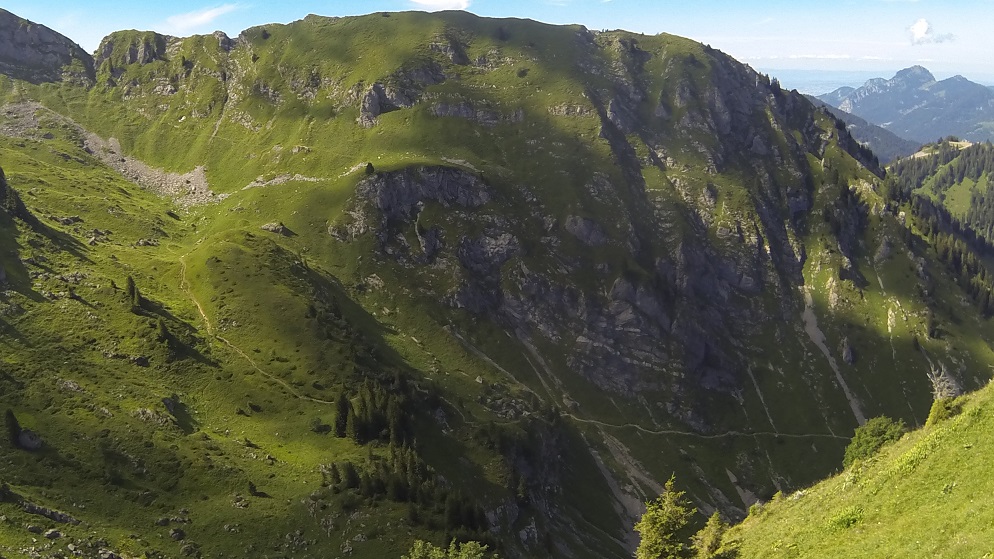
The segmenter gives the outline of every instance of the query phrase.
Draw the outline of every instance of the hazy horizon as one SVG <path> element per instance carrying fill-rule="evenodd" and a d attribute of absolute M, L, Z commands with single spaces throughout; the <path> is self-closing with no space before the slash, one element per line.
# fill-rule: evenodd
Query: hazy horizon
<path fill-rule="evenodd" d="M 905 68 L 899 68 L 889 71 L 856 70 L 852 71 L 840 70 L 794 69 L 764 68 L 756 67 L 757 71 L 777 78 L 783 87 L 787 89 L 797 89 L 801 94 L 822 95 L 834 91 L 840 87 L 847 86 L 857 88 L 863 85 L 869 80 L 877 78 L 890 79 L 898 72 Z M 994 85 L 994 80 L 978 79 L 969 75 L 963 75 L 969 80 L 989 87 Z M 935 77 L 939 81 L 955 76 L 955 73 L 938 73 L 925 66 Z"/>

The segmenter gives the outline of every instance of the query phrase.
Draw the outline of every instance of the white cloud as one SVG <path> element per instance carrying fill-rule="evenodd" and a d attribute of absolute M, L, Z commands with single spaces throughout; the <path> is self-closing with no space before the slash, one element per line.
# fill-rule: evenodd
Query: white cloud
<path fill-rule="evenodd" d="M 209 24 L 219 17 L 238 9 L 238 5 L 234 4 L 224 4 L 219 6 L 171 16 L 167 18 L 166 23 L 173 30 L 181 32 L 201 27 Z"/>
<path fill-rule="evenodd" d="M 430 11 L 441 10 L 467 10 L 472 2 L 469 0 L 411 0 L 411 2 Z"/>
<path fill-rule="evenodd" d="M 921 18 L 908 28 L 911 38 L 912 45 L 919 45 L 933 43 L 940 43 L 954 40 L 955 36 L 949 33 L 941 34 L 936 33 L 930 23 L 925 18 Z"/>

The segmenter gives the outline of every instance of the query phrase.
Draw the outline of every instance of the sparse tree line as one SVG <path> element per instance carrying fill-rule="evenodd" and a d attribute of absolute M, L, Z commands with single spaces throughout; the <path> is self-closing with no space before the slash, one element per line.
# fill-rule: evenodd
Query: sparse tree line
<path fill-rule="evenodd" d="M 914 192 L 934 177 L 934 184 L 940 193 L 963 180 L 978 180 L 985 175 L 994 177 L 994 146 L 988 143 L 974 145 L 961 151 L 950 144 L 956 138 L 949 138 L 936 143 L 934 152 L 929 156 L 900 159 L 893 164 L 884 183 L 884 194 L 890 205 L 909 204 L 913 228 L 904 230 L 908 244 L 914 243 L 915 228 L 934 250 L 938 260 L 943 263 L 957 284 L 971 299 L 983 316 L 994 316 L 994 279 L 984 262 L 984 257 L 994 255 L 994 247 L 990 244 L 984 231 L 994 229 L 994 197 L 990 202 L 989 218 L 983 214 L 987 196 L 974 192 L 969 216 L 965 223 L 955 218 L 942 205 Z M 935 337 L 937 330 L 934 319 L 929 320 L 929 336 Z M 930 285 L 924 295 L 930 295 Z M 979 224 L 981 235 L 976 232 Z"/>
<path fill-rule="evenodd" d="M 471 499 L 442 482 L 435 470 L 424 462 L 413 448 L 408 446 L 399 448 L 391 445 L 388 458 L 373 457 L 358 465 L 349 460 L 333 463 L 323 467 L 324 485 L 334 493 L 344 495 L 341 505 L 347 511 L 359 506 L 364 498 L 369 503 L 385 498 L 397 503 L 408 503 L 408 521 L 413 525 L 422 525 L 433 531 L 444 531 L 448 541 L 490 541 L 487 518 L 483 510 Z"/>
<path fill-rule="evenodd" d="M 389 391 L 380 384 L 367 378 L 360 386 L 351 399 L 343 389 L 336 401 L 334 432 L 337 437 L 352 439 L 355 443 L 360 445 L 373 441 L 387 442 L 395 446 L 402 446 L 408 443 L 412 435 L 412 429 L 409 418 L 410 412 L 405 395 L 407 382 L 405 377 L 398 374 L 394 389 Z"/>
<path fill-rule="evenodd" d="M 346 438 L 358 445 L 370 448 L 369 456 L 362 462 L 347 460 L 332 463 L 322 467 L 325 488 L 338 497 L 340 506 L 347 511 L 385 499 L 397 503 L 408 503 L 407 521 L 412 525 L 420 525 L 432 531 L 443 532 L 446 541 L 494 543 L 484 511 L 474 499 L 457 490 L 421 458 L 414 434 L 415 400 L 429 409 L 437 407 L 442 403 L 434 388 L 429 386 L 425 395 L 415 393 L 415 388 L 404 373 L 398 371 L 394 376 L 375 379 L 368 376 L 352 387 L 343 387 L 335 401 L 335 417 L 332 425 L 323 427 L 318 420 L 312 427 L 317 432 L 329 432 L 339 438 Z M 387 457 L 376 456 L 369 445 L 387 445 Z"/>
<path fill-rule="evenodd" d="M 361 461 L 350 459 L 328 464 L 322 468 L 325 489 L 345 512 L 361 506 L 372 506 L 380 500 L 407 504 L 407 522 L 442 534 L 445 542 L 466 543 L 471 554 L 461 554 L 463 547 L 450 548 L 424 547 L 409 557 L 484 557 L 486 548 L 495 549 L 498 544 L 489 530 L 489 521 L 476 496 L 462 492 L 422 459 L 415 436 L 414 421 L 418 409 L 436 409 L 444 403 L 433 386 L 417 388 L 402 371 L 392 375 L 368 376 L 351 386 L 343 387 L 335 401 L 335 418 L 330 426 L 315 420 L 311 429 L 345 439 L 370 449 L 368 457 Z M 520 508 L 532 507 L 532 492 L 556 464 L 544 463 L 542 448 L 557 447 L 560 418 L 553 412 L 531 416 L 524 424 L 502 424 L 487 422 L 477 427 L 471 436 L 479 444 L 503 457 L 503 478 L 508 492 L 514 496 Z M 552 540 L 544 534 L 539 534 L 540 542 L 551 550 Z M 372 449 L 377 446 L 387 448 L 387 456 L 374 455 Z M 471 547 L 475 543 L 484 543 L 488 547 Z"/>
<path fill-rule="evenodd" d="M 944 191 L 953 186 L 969 180 L 976 182 L 985 174 L 990 175 L 994 172 L 994 146 L 989 143 L 982 143 L 973 145 L 958 152 L 958 156 L 934 175 L 933 184 L 937 191 Z"/>

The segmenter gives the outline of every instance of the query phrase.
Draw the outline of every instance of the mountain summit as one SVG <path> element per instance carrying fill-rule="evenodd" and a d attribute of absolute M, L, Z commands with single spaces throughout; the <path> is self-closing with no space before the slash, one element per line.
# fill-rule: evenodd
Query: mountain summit
<path fill-rule="evenodd" d="M 853 429 L 884 413 L 916 426 L 926 419 L 937 380 L 968 389 L 987 380 L 989 326 L 928 247 L 908 227 L 905 211 L 888 198 L 879 161 L 831 114 L 719 51 L 684 38 L 476 17 L 464 12 L 408 12 L 260 25 L 231 38 L 219 33 L 182 38 L 141 31 L 116 31 L 101 43 L 92 80 L 19 78 L 54 46 L 23 55 L 0 76 L 0 262 L 5 289 L 0 290 L 0 405 L 6 408 L 8 436 L 0 438 L 0 554 L 23 555 L 58 521 L 56 542 L 100 556 L 397 557 L 414 540 L 486 540 L 508 557 L 630 558 L 635 520 L 673 473 L 699 510 L 741 519 L 755 502 L 809 484 L 838 467 Z M 973 296 L 987 294 L 987 284 L 966 281 Z M 45 68 L 67 67 L 57 56 Z"/>
<path fill-rule="evenodd" d="M 0 8 L 0 73 L 35 83 L 61 81 L 66 79 L 86 82 L 93 79 L 93 60 L 91 56 L 69 39 L 46 27 L 21 18 Z"/>
<path fill-rule="evenodd" d="M 885 128 L 899 137 L 923 143 L 933 141 L 937 138 L 952 135 L 973 141 L 986 141 L 994 138 L 994 91 L 958 75 L 938 82 L 925 67 L 916 65 L 902 70 L 889 80 L 878 78 L 867 81 L 862 87 L 854 89 L 846 87 L 818 97 L 822 101 Z"/>
<path fill-rule="evenodd" d="M 888 81 L 888 86 L 898 88 L 918 88 L 936 81 L 932 73 L 924 67 L 919 65 L 915 65 L 908 68 L 898 71 L 892 79 Z"/>

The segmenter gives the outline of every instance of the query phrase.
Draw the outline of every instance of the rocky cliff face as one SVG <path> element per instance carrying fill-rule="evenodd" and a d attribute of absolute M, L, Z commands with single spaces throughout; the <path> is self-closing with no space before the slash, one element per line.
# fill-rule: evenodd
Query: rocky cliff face
<path fill-rule="evenodd" d="M 856 115 L 842 110 L 835 107 L 849 93 L 845 93 L 830 103 L 812 96 L 806 96 L 817 106 L 826 107 L 837 118 L 845 122 L 852 137 L 870 149 L 883 165 L 895 159 L 908 156 L 918 151 L 921 145 L 919 142 L 904 139 L 884 128 L 871 123 Z M 847 89 L 851 92 L 854 88 L 842 88 Z"/>
<path fill-rule="evenodd" d="M 703 433 L 716 431 L 719 424 L 696 394 L 702 391 L 730 394 L 741 389 L 748 357 L 740 351 L 757 323 L 794 312 L 793 294 L 801 284 L 806 249 L 796 241 L 810 218 L 815 187 L 808 157 L 822 158 L 826 143 L 817 130 L 815 109 L 802 98 L 776 89 L 760 77 L 717 52 L 708 52 L 710 73 L 697 80 L 675 71 L 654 77 L 644 67 L 653 56 L 630 38 L 608 44 L 621 55 L 604 87 L 587 90 L 586 97 L 621 173 L 619 177 L 594 176 L 582 188 L 600 203 L 592 215 L 561 214 L 519 183 L 502 197 L 490 193 L 497 190 L 470 173 L 439 167 L 412 172 L 379 174 L 359 182 L 357 204 L 344 228 L 353 232 L 368 230 L 377 237 L 380 250 L 403 266 L 448 266 L 460 279 L 449 291 L 437 293 L 449 305 L 490 319 L 511 331 L 527 348 L 552 342 L 560 348 L 563 370 L 547 371 L 549 388 L 574 405 L 583 398 L 570 396 L 559 376 L 576 373 L 602 391 L 634 401 L 645 393 L 667 393 L 653 408 L 660 418 L 668 416 Z M 702 137 L 688 148 L 707 163 L 709 175 L 745 168 L 755 177 L 744 208 L 717 224 L 712 213 L 722 192 L 716 184 L 684 182 L 676 173 L 666 186 L 694 205 L 683 210 L 670 207 L 646 180 L 647 167 L 666 173 L 679 166 L 668 153 L 674 135 Z M 418 219 L 422 208 L 438 202 L 462 221 L 477 224 L 479 231 L 470 235 L 452 224 Z M 839 230 L 839 243 L 851 255 L 861 230 L 856 226 Z M 636 267 L 629 273 L 598 253 L 604 247 Z M 658 78 L 673 82 L 671 94 L 650 95 Z M 778 128 L 801 128 L 802 134 L 776 140 Z M 772 308 L 756 303 L 772 293 L 782 302 Z M 583 35 L 580 48 L 593 55 L 592 38 Z M 525 216 L 511 211 L 524 205 L 531 208 Z M 686 224 L 683 232 L 671 232 L 677 221 Z M 636 151 L 648 149 L 649 157 L 641 162 Z M 845 145 L 860 158 L 857 144 Z M 852 142 L 843 131 L 837 140 Z M 640 119 L 648 108 L 652 118 Z"/>
<path fill-rule="evenodd" d="M 84 83 L 92 82 L 94 75 L 93 58 L 80 47 L 67 38 L 44 26 L 23 19 L 0 8 L 0 73 L 35 83 L 62 81 L 66 80 Z"/>
<path fill-rule="evenodd" d="M 113 73 L 120 75 L 128 65 L 146 65 L 158 60 L 165 60 L 168 42 L 173 38 L 153 32 L 139 32 L 123 31 L 109 35 L 102 40 L 96 52 L 95 65 L 98 69 L 107 61 L 114 68 Z"/>

